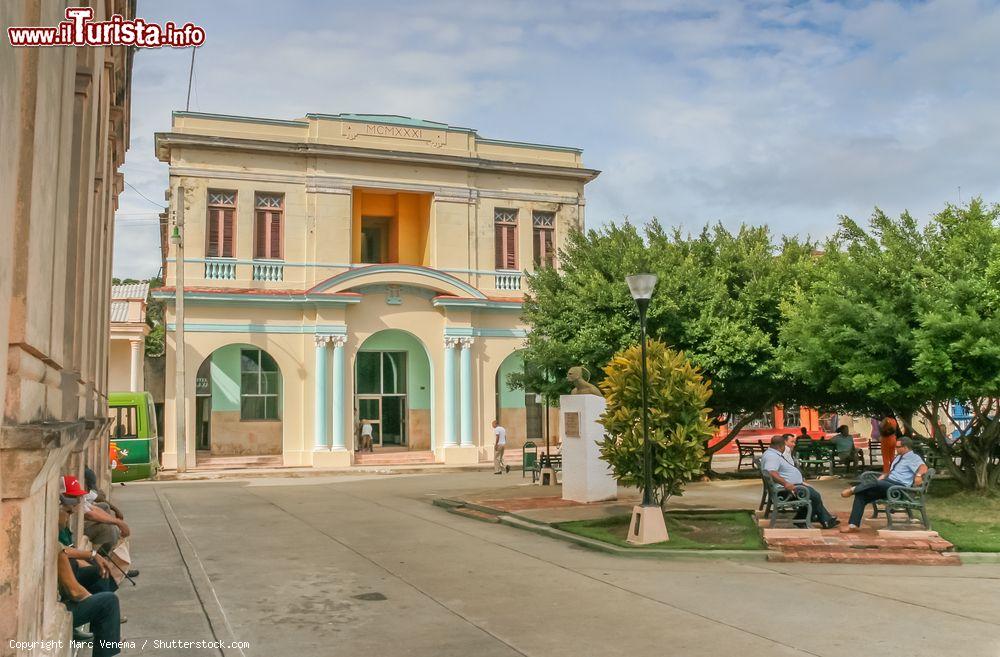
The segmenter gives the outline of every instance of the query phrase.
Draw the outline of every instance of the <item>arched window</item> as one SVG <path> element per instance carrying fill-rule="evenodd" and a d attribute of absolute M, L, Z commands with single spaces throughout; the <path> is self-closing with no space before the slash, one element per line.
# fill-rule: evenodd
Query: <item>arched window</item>
<path fill-rule="evenodd" d="M 241 351 L 241 420 L 280 420 L 279 413 L 280 374 L 276 363 L 270 355 L 260 349 L 244 347 Z"/>

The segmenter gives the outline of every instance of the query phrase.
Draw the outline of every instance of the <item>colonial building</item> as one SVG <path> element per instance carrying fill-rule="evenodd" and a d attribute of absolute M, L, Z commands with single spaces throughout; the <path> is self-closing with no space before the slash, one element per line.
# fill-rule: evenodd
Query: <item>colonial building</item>
<path fill-rule="evenodd" d="M 3 655 L 71 654 L 71 616 L 57 598 L 59 475 L 74 474 L 82 480 L 84 464 L 91 466 L 105 482 L 109 481 L 107 449 L 107 397 L 110 289 L 114 214 L 124 183 L 120 169 L 129 141 L 132 52 L 124 47 L 56 47 L 16 48 L 0 46 L 0 374 L 0 398 L 3 402 L 0 439 L 0 650 Z M 52 26 L 64 19 L 67 6 L 92 6 L 95 21 L 108 21 L 114 13 L 133 19 L 135 3 L 122 0 L 60 1 L 38 0 L 30 2 L 0 2 L 0 24 L 7 26 Z M 16 648 L 12 641 L 62 640 L 30 649 Z"/>
<path fill-rule="evenodd" d="M 145 390 L 145 337 L 150 332 L 146 320 L 146 303 L 149 290 L 149 283 L 135 283 L 111 286 L 110 320 L 110 335 L 108 377 L 109 391 L 113 392 Z"/>
<path fill-rule="evenodd" d="M 511 446 L 542 437 L 543 413 L 537 396 L 508 385 L 508 376 L 522 368 L 520 353 L 527 328 L 521 319 L 523 271 L 558 264 L 557 255 L 570 229 L 584 226 L 584 186 L 599 173 L 583 166 L 580 149 L 483 138 L 472 129 L 398 116 L 311 113 L 300 119 L 286 120 L 175 112 L 171 132 L 156 134 L 156 155 L 170 166 L 171 217 L 183 206 L 188 464 L 212 455 L 279 455 L 285 465 L 346 466 L 365 456 L 355 455 L 361 423 L 372 424 L 376 451 L 418 452 L 439 463 L 474 463 L 492 456 L 494 417 L 507 427 Z M 163 465 L 171 469 L 177 462 L 174 385 L 176 247 L 171 246 L 165 265 L 165 287 L 153 295 L 167 302 L 166 442 Z"/>

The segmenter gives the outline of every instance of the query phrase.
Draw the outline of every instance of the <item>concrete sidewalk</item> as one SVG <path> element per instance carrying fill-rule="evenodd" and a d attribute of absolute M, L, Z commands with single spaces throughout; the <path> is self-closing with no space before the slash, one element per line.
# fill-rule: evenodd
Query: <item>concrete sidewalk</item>
<path fill-rule="evenodd" d="M 136 566 L 143 570 L 139 587 L 122 589 L 126 637 L 192 640 L 229 637 L 249 644 L 237 650 L 143 650 L 125 654 L 274 656 L 278 655 L 479 656 L 681 655 L 688 657 L 799 655 L 854 657 L 861 653 L 938 657 L 960 647 L 963 657 L 995 657 L 1000 646 L 1000 566 L 923 568 L 718 561 L 642 561 L 598 553 L 505 526 L 469 521 L 430 505 L 432 499 L 474 493 L 489 495 L 519 487 L 519 477 L 474 472 L 431 475 L 236 480 L 132 484 L 113 493 L 134 528 Z M 752 488 L 734 487 L 733 496 L 753 501 Z"/>

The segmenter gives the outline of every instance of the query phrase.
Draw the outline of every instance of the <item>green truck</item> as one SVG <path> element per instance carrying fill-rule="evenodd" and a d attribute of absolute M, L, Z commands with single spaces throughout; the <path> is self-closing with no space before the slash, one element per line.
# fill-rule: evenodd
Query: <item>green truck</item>
<path fill-rule="evenodd" d="M 109 413 L 112 420 L 109 439 L 117 449 L 120 464 L 112 470 L 112 481 L 117 483 L 152 478 L 158 470 L 158 441 L 155 409 L 151 394 L 147 392 L 114 392 L 109 394 Z"/>

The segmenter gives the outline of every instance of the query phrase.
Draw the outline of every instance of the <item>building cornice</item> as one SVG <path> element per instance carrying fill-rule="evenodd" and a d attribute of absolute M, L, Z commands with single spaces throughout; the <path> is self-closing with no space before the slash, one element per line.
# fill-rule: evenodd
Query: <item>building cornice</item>
<path fill-rule="evenodd" d="M 252 153 L 264 153 L 309 156 L 324 156 L 367 161 L 384 161 L 408 164 L 414 164 L 542 177 L 562 178 L 589 182 L 598 176 L 600 171 L 593 169 L 546 164 L 524 163 L 452 155 L 406 152 L 402 151 L 302 142 L 288 142 L 170 132 L 159 132 L 154 134 L 156 155 L 159 160 L 169 162 L 169 149 L 173 147 L 193 147 L 220 150 L 234 150 Z"/>
<path fill-rule="evenodd" d="M 513 311 L 520 312 L 523 306 L 523 302 L 517 299 L 495 298 L 487 298 L 483 299 L 471 298 L 465 298 L 450 296 L 439 296 L 432 299 L 432 306 L 437 307 L 473 308 L 491 310 Z"/>
<path fill-rule="evenodd" d="M 358 303 L 363 299 L 361 294 L 347 292 L 332 294 L 314 293 L 303 290 L 255 290 L 220 288 L 197 288 L 185 287 L 184 299 L 185 303 L 219 303 L 282 305 L 301 305 L 308 304 L 341 306 Z M 170 303 L 174 302 L 176 294 L 173 287 L 164 287 L 152 291 L 152 297 Z"/>

